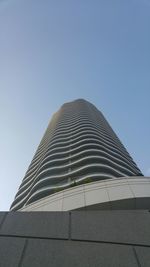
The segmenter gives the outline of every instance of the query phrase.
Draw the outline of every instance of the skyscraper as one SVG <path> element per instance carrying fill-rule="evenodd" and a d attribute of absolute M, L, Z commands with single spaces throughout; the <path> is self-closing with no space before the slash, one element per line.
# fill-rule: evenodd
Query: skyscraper
<path fill-rule="evenodd" d="M 10 209 L 12 210 L 63 210 L 91 208 L 111 208 L 115 208 L 120 207 L 120 202 L 127 208 L 133 207 L 133 199 L 135 202 L 135 196 L 133 187 L 135 179 L 141 182 L 143 178 L 142 174 L 123 145 L 118 138 L 100 111 L 92 104 L 82 99 L 79 99 L 72 102 L 64 104 L 59 111 L 54 114 L 42 139 L 33 159 L 27 171 Z M 113 193 L 111 187 L 118 188 L 118 185 L 123 192 L 123 197 L 116 196 L 110 197 Z M 74 198 L 69 199 L 67 194 L 78 195 Z M 98 192 L 99 200 L 94 195 L 95 190 L 99 190 Z M 135 207 L 133 208 L 138 208 L 137 202 Z M 79 201 L 80 197 L 84 201 Z M 91 196 L 87 191 L 90 190 Z M 139 195 L 143 198 L 145 196 Z M 67 203 L 68 198 L 69 205 Z"/>
<path fill-rule="evenodd" d="M 57 113 L 55 113 L 51 121 L 23 180 L 11 208 L 12 212 L 0 212 L 0 266 L 44 267 L 76 267 L 99 266 L 108 267 L 149 267 L 150 259 L 150 214 L 149 210 L 150 204 L 150 181 L 149 177 L 144 177 L 102 114 L 91 104 L 84 100 L 80 99 L 69 103 L 64 104 Z"/>

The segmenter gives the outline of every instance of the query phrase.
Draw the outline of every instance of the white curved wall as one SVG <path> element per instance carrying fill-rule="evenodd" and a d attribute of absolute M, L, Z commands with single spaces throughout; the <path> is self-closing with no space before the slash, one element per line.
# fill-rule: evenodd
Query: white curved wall
<path fill-rule="evenodd" d="M 77 209 L 150 209 L 150 177 L 133 176 L 135 177 L 124 177 L 113 179 L 99 181 L 85 184 L 67 189 L 49 196 L 42 199 L 34 202 L 34 203 L 20 209 L 20 211 L 65 211 Z"/>

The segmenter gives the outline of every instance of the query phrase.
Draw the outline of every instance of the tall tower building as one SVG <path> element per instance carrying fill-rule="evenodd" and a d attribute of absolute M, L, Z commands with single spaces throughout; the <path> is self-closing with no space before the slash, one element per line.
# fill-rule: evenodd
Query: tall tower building
<path fill-rule="evenodd" d="M 80 99 L 63 105 L 58 112 L 54 114 L 17 193 L 10 212 L 0 212 L 0 266 L 31 267 L 76 267 L 98 266 L 109 267 L 150 267 L 150 181 L 149 177 L 144 177 L 100 111 L 89 102 Z"/>
<path fill-rule="evenodd" d="M 92 104 L 82 99 L 79 99 L 72 102 L 64 104 L 53 116 L 43 137 L 32 161 L 27 171 L 11 207 L 12 211 L 21 210 L 25 211 L 28 210 L 62 210 L 85 209 L 100 209 L 139 208 L 139 204 L 136 197 L 135 187 L 139 182 L 144 184 L 144 178 L 141 172 L 129 154 L 100 111 Z M 146 196 L 141 192 L 138 197 L 145 200 Z"/>

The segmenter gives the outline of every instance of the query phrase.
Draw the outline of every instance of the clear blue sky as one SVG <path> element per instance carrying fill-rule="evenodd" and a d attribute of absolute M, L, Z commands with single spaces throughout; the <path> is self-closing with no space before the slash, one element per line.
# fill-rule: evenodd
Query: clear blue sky
<path fill-rule="evenodd" d="M 37 147 L 52 115 L 64 102 L 79 98 L 85 98 L 97 106 L 103 113 L 133 158 L 145 175 L 150 175 L 150 146 L 149 142 L 150 134 L 150 0 L 144 0 L 55 0 L 0 0 L 0 117 L 1 126 L 0 137 L 0 210 L 8 210 Z"/>

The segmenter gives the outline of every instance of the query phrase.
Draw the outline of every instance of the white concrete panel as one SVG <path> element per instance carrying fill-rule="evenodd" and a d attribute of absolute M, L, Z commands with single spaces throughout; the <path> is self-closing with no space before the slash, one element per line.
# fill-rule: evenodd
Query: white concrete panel
<path fill-rule="evenodd" d="M 67 190 L 63 190 L 63 197 L 66 197 L 72 195 L 81 193 L 81 195 L 84 191 L 84 185 L 78 185 L 80 186 L 76 186 L 66 189 Z"/>
<path fill-rule="evenodd" d="M 42 207 L 42 211 L 62 211 L 62 207 L 63 199 L 56 201 L 49 203 L 48 203 Z"/>
<path fill-rule="evenodd" d="M 105 181 L 97 181 L 99 182 L 94 182 L 86 184 L 84 184 L 84 187 L 85 191 L 90 190 L 94 190 L 100 188 L 105 188 L 106 186 Z"/>
<path fill-rule="evenodd" d="M 63 199 L 63 211 L 65 211 L 75 209 L 82 207 L 86 206 L 85 205 L 85 203 L 84 194 L 78 194 L 74 195 L 67 197 Z"/>
<path fill-rule="evenodd" d="M 63 194 L 63 190 L 62 192 L 56 193 L 53 195 L 51 195 L 40 200 L 35 202 L 35 203 L 28 205 L 28 206 L 21 209 L 23 211 L 45 211 L 62 210 L 62 204 Z M 56 202 L 56 206 L 55 204 Z"/>
<path fill-rule="evenodd" d="M 85 205 L 84 187 L 83 185 L 79 185 L 81 186 L 78 186 L 64 190 L 63 195 L 63 203 L 62 207 L 63 206 L 62 210 L 65 211 L 73 209 L 78 209 L 76 208 L 84 207 Z"/>
<path fill-rule="evenodd" d="M 109 200 L 107 192 L 105 188 L 103 189 L 97 189 L 85 191 L 85 200 L 86 206 L 87 206 L 99 203 L 109 202 Z"/>
<path fill-rule="evenodd" d="M 130 183 L 130 186 L 136 198 L 139 197 L 150 197 L 150 183 L 135 183 L 137 184 L 133 184 L 131 185 Z"/>
<path fill-rule="evenodd" d="M 132 192 L 129 186 L 127 185 L 118 185 L 116 186 L 117 185 L 109 187 L 107 189 L 109 195 L 110 201 L 120 200 L 125 199 L 132 198 L 134 197 Z"/>
<path fill-rule="evenodd" d="M 114 178 L 116 179 L 111 179 L 105 180 L 105 186 L 108 188 L 112 186 L 123 185 L 128 185 L 128 180 L 125 178 L 120 178 L 122 179 L 118 178 Z"/>

